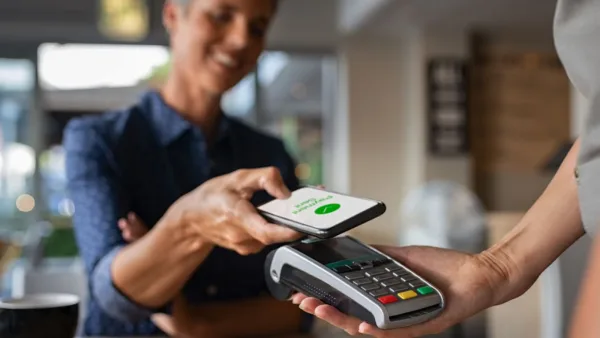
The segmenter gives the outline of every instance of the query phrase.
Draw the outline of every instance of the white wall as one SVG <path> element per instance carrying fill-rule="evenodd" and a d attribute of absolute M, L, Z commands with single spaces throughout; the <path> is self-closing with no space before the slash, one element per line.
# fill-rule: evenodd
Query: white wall
<path fill-rule="evenodd" d="M 401 234 L 400 207 L 408 192 L 429 180 L 447 179 L 470 187 L 471 172 L 469 155 L 452 158 L 436 158 L 427 154 L 427 139 L 426 70 L 427 60 L 432 57 L 453 57 L 468 58 L 468 39 L 464 31 L 446 31 L 441 35 L 416 29 L 386 36 L 358 35 L 344 39 L 338 50 L 340 79 L 337 112 L 329 124 L 328 132 L 332 133 L 331 139 L 336 140 L 331 150 L 332 156 L 326 169 L 329 186 L 333 189 L 383 200 L 389 208 L 383 216 L 356 229 L 351 233 L 367 241 L 381 243 L 399 243 Z"/>
<path fill-rule="evenodd" d="M 418 142 L 408 143 L 407 136 L 418 134 L 420 129 L 405 122 L 406 98 L 406 60 L 410 57 L 407 53 L 406 43 L 398 38 L 357 37 L 344 40 L 339 49 L 340 73 L 338 112 L 335 117 L 340 126 L 347 125 L 347 133 L 335 146 L 335 152 L 347 153 L 347 159 L 336 163 L 328 170 L 337 174 L 347 164 L 346 178 L 337 186 L 332 187 L 354 194 L 383 200 L 388 205 L 388 211 L 380 218 L 356 229 L 353 234 L 369 242 L 386 243 L 396 243 L 398 221 L 396 215 L 398 207 L 405 192 L 404 185 L 406 176 L 410 174 L 410 169 L 423 165 L 419 158 L 423 152 L 418 151 L 411 153 L 416 156 L 410 161 L 407 155 L 407 150 L 411 144 L 418 146 Z"/>

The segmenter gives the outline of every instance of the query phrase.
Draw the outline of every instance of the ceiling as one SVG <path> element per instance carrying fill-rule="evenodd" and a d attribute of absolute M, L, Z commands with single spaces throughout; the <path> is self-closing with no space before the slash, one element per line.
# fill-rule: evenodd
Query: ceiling
<path fill-rule="evenodd" d="M 400 31 L 409 26 L 416 26 L 428 28 L 443 27 L 458 27 L 478 29 L 486 31 L 513 30 L 520 29 L 551 32 L 556 0 L 428 0 L 394 0 L 374 18 L 368 28 L 369 33 L 389 34 Z"/>
<path fill-rule="evenodd" d="M 0 42 L 34 43 L 49 42 L 74 42 L 103 43 L 110 42 L 99 33 L 97 27 L 97 9 L 99 0 L 52 0 L 15 0 L 0 1 Z M 337 1 L 331 0 L 284 0 L 281 4 L 281 8 L 272 28 L 269 38 L 269 45 L 273 48 L 330 48 L 336 39 L 336 21 Z M 161 11 L 164 0 L 147 0 L 150 5 L 150 23 L 151 31 L 147 39 L 140 43 L 161 44 L 166 43 L 166 36 L 162 26 Z"/>
<path fill-rule="evenodd" d="M 363 31 L 373 34 L 396 34 L 409 26 L 432 27 L 470 27 L 482 30 L 524 29 L 551 32 L 551 26 L 556 0 L 391 0 L 378 2 L 384 4 L 365 26 Z M 50 41 L 61 42 L 73 41 L 80 42 L 107 42 L 98 31 L 96 27 L 96 6 L 90 6 L 90 2 L 99 1 L 63 0 L 28 0 L 10 1 L 0 1 L 0 42 L 4 40 L 46 42 Z M 338 29 L 338 6 L 352 4 L 350 0 L 284 0 L 269 37 L 269 44 L 272 48 L 301 49 L 333 49 L 340 36 Z M 150 4 L 150 11 L 152 32 L 145 43 L 165 43 L 165 36 L 161 23 L 161 9 L 164 0 L 147 0 Z"/>

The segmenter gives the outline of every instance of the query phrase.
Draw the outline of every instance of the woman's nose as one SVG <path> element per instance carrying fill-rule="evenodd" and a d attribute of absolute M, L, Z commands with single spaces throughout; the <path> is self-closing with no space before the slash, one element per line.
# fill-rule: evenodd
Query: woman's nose
<path fill-rule="evenodd" d="M 247 23 L 243 20 L 237 20 L 230 26 L 226 34 L 225 38 L 226 44 L 232 48 L 239 49 L 244 49 L 249 45 L 251 37 L 250 36 L 250 30 Z"/>

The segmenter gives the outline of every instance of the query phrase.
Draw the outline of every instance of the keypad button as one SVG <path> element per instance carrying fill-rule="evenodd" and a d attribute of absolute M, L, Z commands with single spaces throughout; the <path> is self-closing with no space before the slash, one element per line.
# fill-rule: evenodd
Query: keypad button
<path fill-rule="evenodd" d="M 374 297 L 379 297 L 388 294 L 388 291 L 385 289 L 379 289 L 370 292 L 370 295 Z"/>
<path fill-rule="evenodd" d="M 353 272 L 345 274 L 344 277 L 349 280 L 355 280 L 360 278 L 364 278 L 365 276 L 363 272 L 359 271 L 357 272 Z"/>
<path fill-rule="evenodd" d="M 377 284 L 367 284 L 360 287 L 365 291 L 370 291 L 375 290 L 380 288 L 381 287 Z"/>
<path fill-rule="evenodd" d="M 390 291 L 396 293 L 406 291 L 410 290 L 408 286 L 403 284 L 398 284 L 400 285 L 396 285 L 389 288 Z"/>
<path fill-rule="evenodd" d="M 378 298 L 378 301 L 384 304 L 394 303 L 394 302 L 398 301 L 398 298 L 393 295 L 386 295 L 388 296 L 383 296 Z"/>
<path fill-rule="evenodd" d="M 381 282 L 381 284 L 383 287 L 387 287 L 399 284 L 401 284 L 404 282 L 400 279 L 396 279 L 387 280 L 383 282 Z"/>
<path fill-rule="evenodd" d="M 384 274 L 387 272 L 385 269 L 376 268 L 365 272 L 365 275 L 368 277 L 372 277 Z"/>
<path fill-rule="evenodd" d="M 352 265 L 348 265 L 348 266 L 351 272 L 352 271 L 358 271 L 362 269 L 358 266 L 353 264 Z"/>
<path fill-rule="evenodd" d="M 405 276 L 401 277 L 402 281 L 405 282 L 410 282 L 418 280 L 417 278 L 411 275 L 407 275 L 409 276 Z"/>
<path fill-rule="evenodd" d="M 402 269 L 401 267 L 395 264 L 391 264 L 393 265 L 388 265 L 383 268 L 387 269 L 385 270 L 389 272 L 397 271 Z"/>
<path fill-rule="evenodd" d="M 371 283 L 373 282 L 368 278 L 361 278 L 363 279 L 354 280 L 353 283 L 358 286 Z"/>
<path fill-rule="evenodd" d="M 417 289 L 417 291 L 422 295 L 426 295 L 434 292 L 434 289 L 429 286 L 424 286 Z"/>
<path fill-rule="evenodd" d="M 418 281 L 414 281 L 409 284 L 411 287 L 412 288 L 418 288 L 425 285 L 424 283 L 419 280 Z"/>
<path fill-rule="evenodd" d="M 334 271 L 338 273 L 343 273 L 352 271 L 350 270 L 352 269 L 348 266 L 344 265 L 345 266 L 340 266 L 333 268 Z"/>
<path fill-rule="evenodd" d="M 408 290 L 410 291 L 407 291 L 399 293 L 398 294 L 399 297 L 404 300 L 410 299 L 416 297 L 417 297 L 417 293 L 412 290 Z"/>
<path fill-rule="evenodd" d="M 390 279 L 394 278 L 394 275 L 390 273 L 388 273 L 380 275 L 372 278 L 376 282 L 381 282 Z"/>
<path fill-rule="evenodd" d="M 377 267 L 380 266 L 387 264 L 391 262 L 389 259 L 381 258 L 383 259 L 378 259 L 373 261 L 373 266 Z"/>
<path fill-rule="evenodd" d="M 354 265 L 359 267 L 360 268 L 364 270 L 364 269 L 368 269 L 373 267 L 373 266 L 370 261 L 365 261 L 363 262 L 354 262 Z"/>
<path fill-rule="evenodd" d="M 407 271 L 403 270 L 399 270 L 392 273 L 397 277 L 402 277 L 411 275 L 411 273 Z"/>

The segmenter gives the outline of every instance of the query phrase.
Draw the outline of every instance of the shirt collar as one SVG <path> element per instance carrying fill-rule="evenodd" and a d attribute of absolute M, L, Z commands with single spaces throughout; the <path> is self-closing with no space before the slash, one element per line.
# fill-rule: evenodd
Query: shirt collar
<path fill-rule="evenodd" d="M 157 91 L 152 90 L 147 93 L 143 99 L 146 107 L 146 111 L 150 113 L 150 117 L 159 142 L 163 146 L 167 146 L 176 140 L 188 131 L 192 131 L 195 135 L 205 139 L 201 130 L 186 120 L 174 109 L 165 102 L 162 97 Z M 221 114 L 219 122 L 219 128 L 216 141 L 220 141 L 230 135 L 231 123 L 229 119 L 225 114 Z"/>

